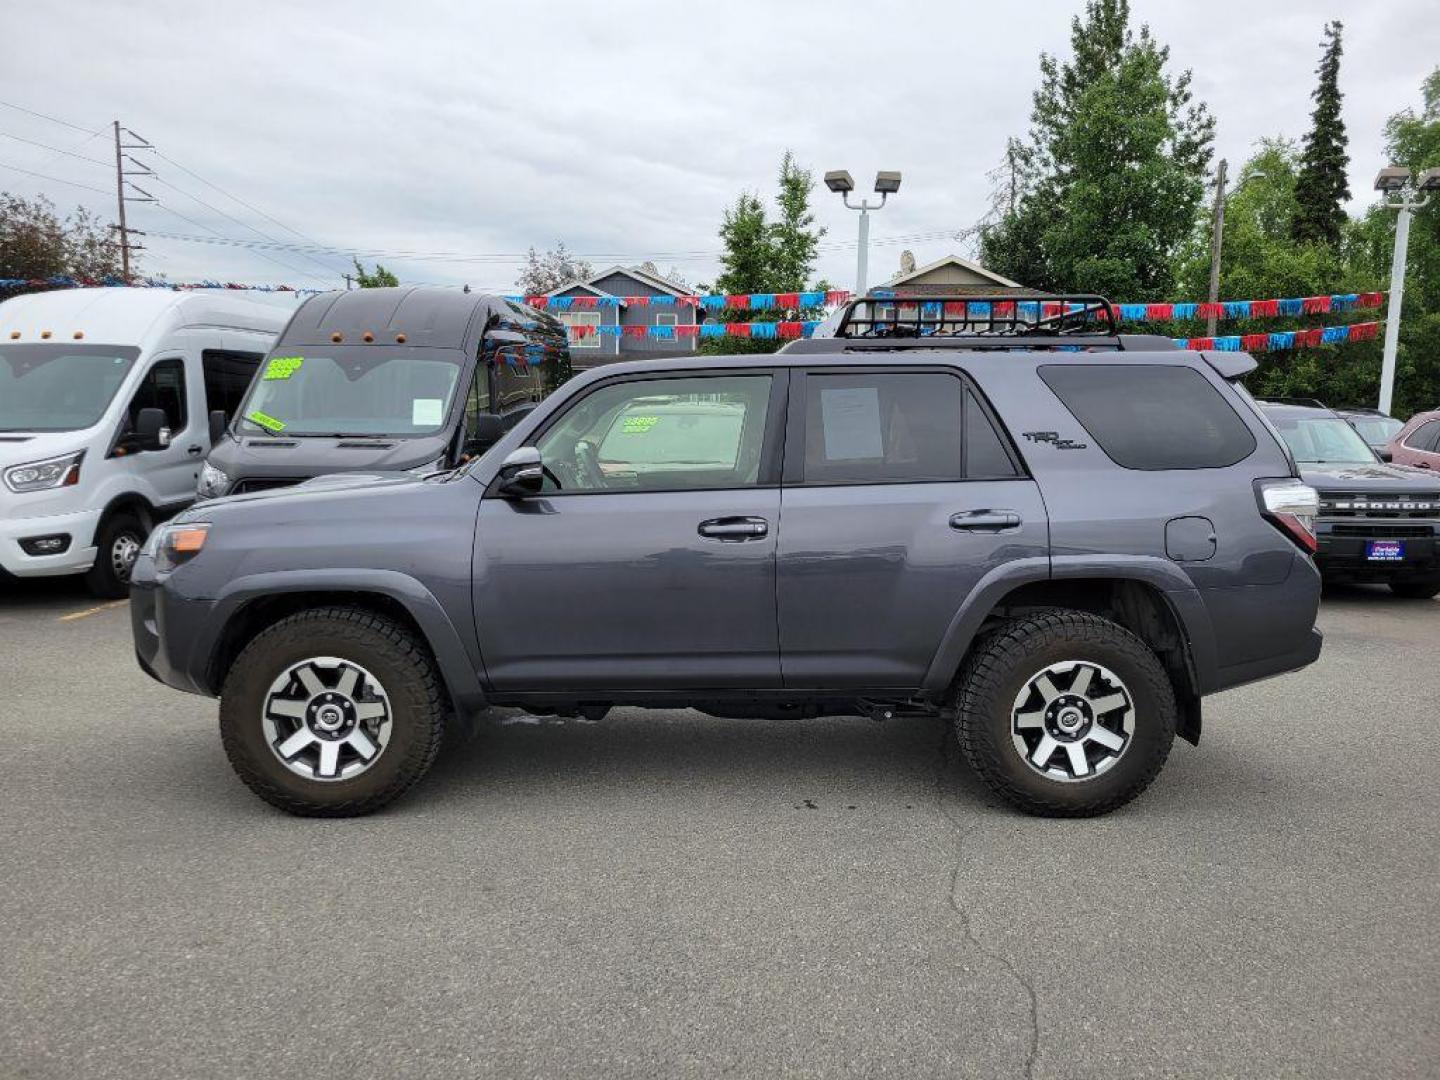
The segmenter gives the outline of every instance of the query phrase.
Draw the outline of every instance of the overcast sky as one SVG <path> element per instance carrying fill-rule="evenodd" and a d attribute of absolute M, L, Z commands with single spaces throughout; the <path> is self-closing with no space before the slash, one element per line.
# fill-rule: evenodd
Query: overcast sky
<path fill-rule="evenodd" d="M 816 173 L 846 167 L 866 189 L 876 169 L 903 170 L 903 190 L 872 222 L 871 283 L 890 275 L 907 246 L 922 264 L 965 246 L 950 238 L 985 212 L 988 181 L 1009 135 L 1025 131 L 1041 50 L 1064 53 L 1077 0 L 1012 3 L 629 3 L 265 3 L 8 3 L 0 43 L 0 99 L 78 125 L 69 127 L 0 106 L 0 130 L 56 149 L 0 137 L 0 163 L 113 192 L 114 171 L 54 150 L 113 161 L 108 124 L 116 118 L 158 147 L 157 181 L 139 180 L 161 203 L 131 207 L 131 223 L 152 233 L 262 240 L 252 227 L 278 240 L 378 250 L 460 255 L 469 261 L 379 256 L 404 279 L 509 290 L 525 249 L 561 241 L 599 266 L 648 259 L 698 282 L 714 276 L 721 212 L 742 188 L 772 194 L 777 163 L 786 147 Z M 1375 0 L 1362 4 L 1134 0 L 1134 15 L 1170 46 L 1173 69 L 1193 68 L 1195 93 L 1218 117 L 1218 151 L 1237 166 L 1259 137 L 1304 135 L 1323 23 L 1337 15 L 1346 21 L 1341 77 L 1356 208 L 1368 200 L 1388 114 L 1419 101 L 1419 83 L 1440 58 L 1440 26 L 1433 0 Z M 151 236 L 143 265 L 174 280 L 217 279 L 335 288 L 348 264 L 344 256 L 259 252 Z M 854 282 L 856 217 L 821 187 L 816 193 L 818 221 L 829 229 L 819 271 L 842 287 Z M 0 188 L 114 215 L 113 196 L 0 169 Z"/>

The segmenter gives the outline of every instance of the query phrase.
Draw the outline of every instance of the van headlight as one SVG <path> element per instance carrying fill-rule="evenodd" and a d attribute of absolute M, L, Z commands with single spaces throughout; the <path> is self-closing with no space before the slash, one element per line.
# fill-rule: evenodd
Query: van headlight
<path fill-rule="evenodd" d="M 197 483 L 197 496 L 201 498 L 212 498 L 224 495 L 230 486 L 232 480 L 226 473 L 207 462 L 203 464 Z"/>
<path fill-rule="evenodd" d="M 75 453 L 11 467 L 4 471 L 4 482 L 9 489 L 17 493 L 22 493 L 75 485 L 79 480 L 81 463 L 85 455 L 83 450 Z"/>

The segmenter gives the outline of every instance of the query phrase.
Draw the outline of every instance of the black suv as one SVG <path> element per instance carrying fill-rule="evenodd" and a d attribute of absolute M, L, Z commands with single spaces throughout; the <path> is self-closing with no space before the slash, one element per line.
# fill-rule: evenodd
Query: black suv
<path fill-rule="evenodd" d="M 151 536 L 133 572 L 133 635 L 142 668 L 170 686 L 220 698 L 221 739 L 238 775 L 262 798 L 293 813 L 340 816 L 378 809 L 412 786 L 432 764 L 447 724 L 496 705 L 597 718 L 612 706 L 691 707 L 724 718 L 930 715 L 951 722 L 966 757 L 998 794 L 1034 814 L 1105 813 L 1137 796 L 1161 770 L 1175 735 L 1198 743 L 1203 695 L 1305 666 L 1317 658 L 1320 578 L 1310 557 L 1316 501 L 1276 434 L 1232 381 L 1255 367 L 1243 353 L 1185 353 L 1163 338 L 1119 336 L 1110 304 L 1095 297 L 857 301 L 842 313 L 831 338 L 793 342 L 776 355 L 682 358 L 618 364 L 586 372 L 549 397 L 488 452 L 465 467 L 424 477 L 344 477 L 200 504 Z"/>
<path fill-rule="evenodd" d="M 1317 528 L 1317 563 L 1327 581 L 1385 583 L 1399 596 L 1428 599 L 1440 593 L 1440 480 L 1425 470 L 1385 462 L 1348 421 L 1336 412 L 1316 404 L 1312 406 L 1262 401 L 1263 412 L 1280 433 L 1296 458 L 1302 478 L 1319 492 L 1320 506 Z"/>

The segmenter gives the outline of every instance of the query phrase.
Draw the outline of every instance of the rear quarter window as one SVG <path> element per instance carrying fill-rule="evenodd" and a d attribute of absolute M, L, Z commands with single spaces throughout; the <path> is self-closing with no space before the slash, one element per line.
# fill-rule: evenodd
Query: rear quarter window
<path fill-rule="evenodd" d="M 1113 461 L 1125 468 L 1139 470 L 1185 470 L 1226 467 L 1238 463 L 1255 451 L 1257 444 L 1253 434 L 1223 395 L 1201 374 L 1190 367 L 1166 365 L 1075 365 L 1045 365 L 1038 369 L 1043 381 Z"/>

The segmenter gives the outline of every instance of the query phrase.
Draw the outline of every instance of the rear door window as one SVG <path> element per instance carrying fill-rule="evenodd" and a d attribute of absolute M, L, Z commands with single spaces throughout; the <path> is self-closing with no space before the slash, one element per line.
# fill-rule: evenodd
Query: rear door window
<path fill-rule="evenodd" d="M 1185 470 L 1227 467 L 1247 458 L 1258 446 L 1249 428 L 1216 388 L 1195 369 L 1177 365 L 1074 365 L 1045 365 L 1037 369 L 1044 382 L 1110 458 L 1123 467 L 1138 470 Z"/>

